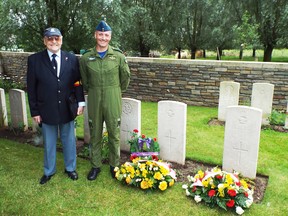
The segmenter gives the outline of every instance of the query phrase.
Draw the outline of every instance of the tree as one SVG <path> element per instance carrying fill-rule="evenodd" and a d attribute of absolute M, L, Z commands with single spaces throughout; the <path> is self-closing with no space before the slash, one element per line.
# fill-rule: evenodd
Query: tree
<path fill-rule="evenodd" d="M 212 46 L 217 52 L 217 60 L 221 59 L 222 53 L 224 49 L 234 48 L 233 47 L 233 41 L 235 37 L 235 31 L 233 30 L 235 25 L 237 24 L 237 14 L 235 13 L 230 1 L 220 0 L 211 0 L 211 5 L 213 5 L 213 9 L 209 17 L 209 23 L 208 25 L 210 29 L 210 39 L 211 40 L 207 41 L 207 46 L 211 48 Z"/>
<path fill-rule="evenodd" d="M 264 56 L 263 61 L 270 62 L 272 58 L 272 54 L 273 50 L 277 45 L 277 44 L 281 44 L 281 39 L 283 42 L 283 33 L 287 31 L 286 24 L 287 26 L 287 14 L 288 0 L 247 0 L 242 3 L 248 8 L 246 8 L 250 13 L 250 14 L 254 16 L 256 20 L 256 22 L 259 26 L 258 31 L 259 37 L 260 35 L 260 40 L 263 45 L 264 49 Z"/>
<path fill-rule="evenodd" d="M 236 27 L 235 31 L 237 32 L 236 43 L 239 44 L 240 44 L 247 48 L 251 48 L 253 49 L 253 53 L 252 56 L 255 57 L 256 57 L 256 48 L 260 46 L 259 35 L 257 31 L 257 29 L 260 27 L 250 15 L 248 11 L 245 11 L 242 17 L 240 25 Z M 240 52 L 240 59 L 242 59 L 241 50 Z"/>
<path fill-rule="evenodd" d="M 0 21 L 1 19 L 0 26 L 0 30 L 1 34 L 0 41 L 0 48 L 9 49 L 17 48 L 15 45 L 16 41 L 15 34 L 16 25 L 15 24 L 9 15 L 10 14 L 9 11 L 6 6 L 7 5 L 7 1 L 4 0 L 0 2 Z"/>
<path fill-rule="evenodd" d="M 164 24 L 165 28 L 162 35 L 161 36 L 161 44 L 164 48 L 166 51 L 177 50 L 177 58 L 180 59 L 181 57 L 181 51 L 186 48 L 187 48 L 187 34 L 185 17 L 185 11 L 183 11 L 183 7 L 186 3 L 186 0 L 171 0 L 166 2 L 166 11 L 165 16 L 163 15 Z"/>
<path fill-rule="evenodd" d="M 95 41 L 93 35 L 96 26 L 101 19 L 101 15 L 110 12 L 114 3 L 119 1 L 91 0 L 19 0 L 5 0 L 5 4 L 3 4 L 3 10 L 9 11 L 9 18 L 14 22 L 9 22 L 16 26 L 13 33 L 17 37 L 15 42 L 20 47 L 25 49 L 25 51 L 38 51 L 44 48 L 42 37 L 43 39 L 43 33 L 46 28 L 51 26 L 59 28 L 64 37 L 63 44 L 63 49 L 77 53 L 83 48 L 88 48 L 95 45 Z"/>
<path fill-rule="evenodd" d="M 122 42 L 124 46 L 128 49 L 139 52 L 142 57 L 147 57 L 151 48 L 156 49 L 160 48 L 160 35 L 164 28 L 162 15 L 165 8 L 165 0 L 159 0 L 155 1 L 147 0 L 123 0 L 121 6 L 123 11 L 125 11 L 125 16 L 124 14 L 126 24 L 123 28 Z"/>
<path fill-rule="evenodd" d="M 190 0 L 186 1 L 186 6 L 184 6 L 185 10 L 186 28 L 188 40 L 187 41 L 189 49 L 190 47 L 191 55 L 191 59 L 195 59 L 197 49 L 204 46 L 205 43 L 208 39 L 207 29 L 209 13 L 211 6 L 209 1 L 200 1 L 194 0 L 192 1 Z"/>

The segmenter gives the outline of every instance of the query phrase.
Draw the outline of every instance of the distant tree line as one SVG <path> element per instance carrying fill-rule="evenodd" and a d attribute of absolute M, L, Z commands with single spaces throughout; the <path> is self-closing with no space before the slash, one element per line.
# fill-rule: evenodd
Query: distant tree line
<path fill-rule="evenodd" d="M 102 16 L 105 16 L 107 21 L 113 30 L 113 39 L 112 44 L 130 54 L 145 57 L 153 50 L 169 53 L 175 49 L 181 55 L 181 50 L 188 49 L 191 53 L 191 59 L 195 58 L 197 50 L 202 50 L 205 58 L 205 50 L 217 50 L 217 58 L 220 59 L 224 49 L 239 49 L 241 59 L 241 51 L 244 46 L 253 50 L 251 55 L 255 56 L 255 49 L 264 49 L 264 61 L 271 61 L 273 48 L 287 48 L 288 44 L 288 0 L 243 0 L 239 1 L 231 0 L 2 0 L 0 4 L 0 47 L 10 48 L 15 47 L 30 51 L 38 51 L 43 49 L 43 33 L 44 29 L 51 26 L 58 27 L 63 34 L 64 40 L 63 49 L 77 53 L 82 49 L 86 49 L 94 46 L 95 42 L 93 33 Z"/>

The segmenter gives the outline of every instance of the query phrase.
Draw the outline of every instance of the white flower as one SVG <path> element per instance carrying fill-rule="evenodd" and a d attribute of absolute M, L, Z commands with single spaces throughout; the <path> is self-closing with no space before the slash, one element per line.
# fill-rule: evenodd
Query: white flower
<path fill-rule="evenodd" d="M 190 196 L 191 195 L 188 189 L 186 189 L 186 196 Z"/>
<path fill-rule="evenodd" d="M 202 201 L 202 198 L 198 195 L 197 194 L 194 198 L 195 202 L 198 203 Z"/>
<path fill-rule="evenodd" d="M 195 178 L 189 175 L 188 174 L 187 178 L 189 182 L 195 182 Z"/>
<path fill-rule="evenodd" d="M 186 190 L 187 188 L 188 190 L 188 185 L 184 184 L 183 186 L 182 184 L 182 188 Z"/>
<path fill-rule="evenodd" d="M 218 184 L 218 188 L 221 189 L 225 188 L 224 187 L 224 184 Z"/>
<path fill-rule="evenodd" d="M 244 212 L 244 210 L 239 206 L 236 207 L 236 212 L 238 215 L 242 215 Z"/>
<path fill-rule="evenodd" d="M 253 203 L 253 200 L 249 199 L 245 201 L 245 203 L 248 209 Z"/>

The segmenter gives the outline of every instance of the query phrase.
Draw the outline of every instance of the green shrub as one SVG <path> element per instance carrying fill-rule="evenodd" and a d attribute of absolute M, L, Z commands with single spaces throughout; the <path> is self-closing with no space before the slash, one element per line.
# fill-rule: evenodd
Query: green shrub
<path fill-rule="evenodd" d="M 286 113 L 283 111 L 278 111 L 273 109 L 271 113 L 271 114 L 268 119 L 269 119 L 270 125 L 278 125 L 283 126 L 285 125 Z"/>

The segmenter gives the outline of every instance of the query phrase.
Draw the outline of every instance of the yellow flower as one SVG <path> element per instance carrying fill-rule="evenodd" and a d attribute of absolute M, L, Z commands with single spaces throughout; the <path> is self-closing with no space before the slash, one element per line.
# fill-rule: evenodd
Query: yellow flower
<path fill-rule="evenodd" d="M 162 175 L 160 172 L 156 172 L 153 177 L 158 180 L 161 180 L 163 176 Z"/>
<path fill-rule="evenodd" d="M 128 172 L 132 174 L 136 173 L 135 172 L 134 167 L 130 166 L 129 166 L 126 168 L 127 172 Z"/>
<path fill-rule="evenodd" d="M 137 164 L 137 162 L 141 159 L 138 157 L 134 159 L 133 158 L 132 163 Z"/>
<path fill-rule="evenodd" d="M 117 171 L 115 175 L 116 178 L 118 179 L 120 172 L 121 171 Z"/>
<path fill-rule="evenodd" d="M 159 189 L 163 191 L 167 189 L 167 182 L 166 181 L 162 181 L 161 183 L 160 181 L 159 188 Z"/>
<path fill-rule="evenodd" d="M 153 183 L 154 183 L 152 179 L 149 179 L 148 182 L 149 187 L 152 188 L 153 187 Z"/>
<path fill-rule="evenodd" d="M 121 173 L 124 173 L 122 174 L 126 173 L 126 169 L 125 168 L 121 168 Z"/>
<path fill-rule="evenodd" d="M 225 182 L 229 185 L 231 185 L 233 183 L 233 179 L 230 174 L 227 174 L 226 177 Z"/>
<path fill-rule="evenodd" d="M 244 189 L 248 189 L 248 185 L 246 181 L 242 179 L 241 181 L 240 179 L 240 182 Z"/>
<path fill-rule="evenodd" d="M 140 174 L 140 172 L 137 168 L 136 172 L 136 176 L 139 176 Z"/>
<path fill-rule="evenodd" d="M 142 176 L 145 177 L 146 177 L 148 172 L 145 168 L 142 172 Z"/>
<path fill-rule="evenodd" d="M 140 185 L 142 189 L 148 189 L 149 187 L 149 183 L 147 181 L 143 180 Z"/>
<path fill-rule="evenodd" d="M 204 177 L 204 172 L 201 170 L 199 170 L 197 174 L 195 176 L 196 179 L 199 179 Z"/>
<path fill-rule="evenodd" d="M 221 172 L 221 169 L 217 167 L 215 167 L 210 171 L 215 172 Z"/>
<path fill-rule="evenodd" d="M 169 185 L 170 187 L 174 185 L 174 179 L 171 179 L 173 180 L 169 182 Z"/>
<path fill-rule="evenodd" d="M 203 180 L 202 183 L 204 187 L 208 187 L 209 181 L 208 183 L 207 178 L 204 182 Z"/>
<path fill-rule="evenodd" d="M 146 161 L 147 166 L 151 166 L 149 165 L 154 164 L 152 162 L 148 160 L 149 161 Z"/>
<path fill-rule="evenodd" d="M 225 195 L 224 190 L 218 190 L 219 194 L 219 197 L 224 197 Z"/>
<path fill-rule="evenodd" d="M 126 179 L 126 183 L 129 184 L 131 183 L 131 179 L 129 175 Z"/>
<path fill-rule="evenodd" d="M 138 164 L 140 165 L 138 166 L 141 171 L 145 169 L 146 165 L 144 163 L 140 163 L 142 164 Z"/>
<path fill-rule="evenodd" d="M 169 169 L 168 171 L 165 167 L 161 166 L 160 165 L 160 170 L 164 177 L 165 176 L 169 174 Z"/>

